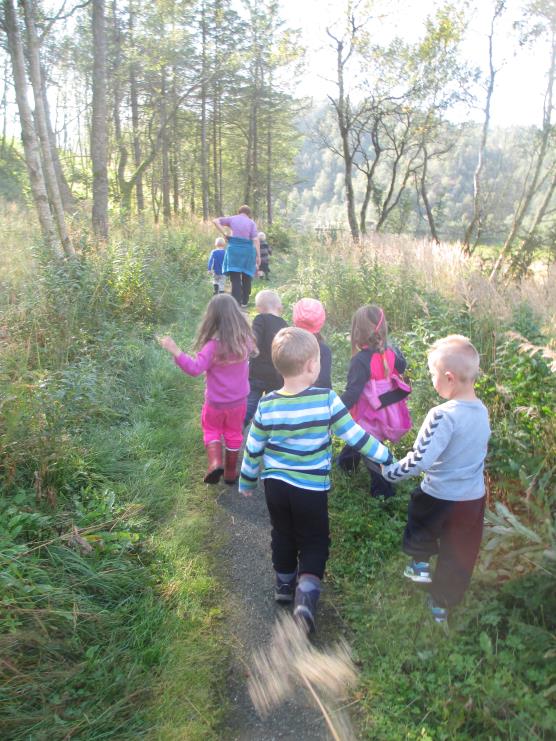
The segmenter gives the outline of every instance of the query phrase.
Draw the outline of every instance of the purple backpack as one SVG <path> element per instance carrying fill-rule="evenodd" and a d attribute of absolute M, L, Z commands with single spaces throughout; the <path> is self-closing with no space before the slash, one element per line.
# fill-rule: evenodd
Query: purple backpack
<path fill-rule="evenodd" d="M 371 378 L 366 384 L 357 403 L 352 409 L 352 415 L 355 421 L 367 432 L 381 441 L 388 440 L 392 442 L 397 442 L 412 428 L 412 422 L 407 403 L 406 398 L 411 392 L 411 388 L 399 375 L 395 369 L 395 355 L 391 349 L 387 349 L 385 356 L 391 371 L 388 377 L 376 380 L 372 375 L 378 375 L 375 357 L 382 364 L 383 356 L 377 353 L 373 354 L 371 361 Z"/>

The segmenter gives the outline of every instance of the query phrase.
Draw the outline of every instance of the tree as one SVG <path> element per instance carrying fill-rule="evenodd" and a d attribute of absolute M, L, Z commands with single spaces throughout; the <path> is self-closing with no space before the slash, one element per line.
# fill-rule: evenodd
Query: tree
<path fill-rule="evenodd" d="M 551 154 L 554 137 L 553 113 L 554 103 L 554 88 L 556 73 L 556 2 L 551 0 L 547 2 L 533 2 L 528 7 L 528 16 L 534 25 L 525 38 L 538 39 L 542 34 L 548 37 L 549 62 L 547 70 L 547 82 L 544 102 L 542 127 L 538 133 L 537 149 L 531 161 L 531 165 L 524 181 L 520 200 L 513 216 L 511 227 L 490 275 L 491 282 L 497 280 L 504 264 L 509 260 L 511 265 L 510 274 L 519 277 L 524 273 L 530 264 L 539 238 L 539 230 L 553 195 L 556 184 L 553 175 L 556 164 L 553 160 L 546 164 Z M 526 220 L 536 197 L 542 197 L 541 203 L 534 216 L 530 225 L 526 227 Z M 519 239 L 522 229 L 526 229 L 524 235 Z M 547 188 L 543 199 L 542 191 Z M 514 249 L 517 240 L 519 245 Z"/>
<path fill-rule="evenodd" d="M 42 81 L 42 74 L 40 56 L 40 45 L 35 23 L 36 7 L 34 0 L 22 0 L 25 22 L 27 42 L 27 53 L 29 70 L 35 103 L 34 120 L 40 144 L 43 172 L 51 210 L 53 214 L 64 253 L 68 256 L 74 256 L 75 252 L 66 227 L 64 210 L 52 155 L 51 141 L 47 119 L 47 109 L 43 95 L 45 88 Z"/>
<path fill-rule="evenodd" d="M 473 212 L 464 234 L 463 243 L 464 253 L 472 255 L 481 235 L 483 226 L 483 217 L 482 178 L 485 162 L 485 154 L 490 123 L 491 107 L 491 101 L 494 90 L 495 81 L 497 70 L 494 66 L 493 55 L 493 42 L 495 25 L 496 21 L 505 9 L 505 0 L 496 0 L 495 6 L 491 20 L 488 38 L 488 54 L 489 72 L 486 83 L 486 92 L 484 108 L 484 115 L 476 168 L 474 174 L 473 184 L 474 188 L 473 205 Z M 470 243 L 474 237 L 474 245 Z"/>
<path fill-rule="evenodd" d="M 3 0 L 4 17 L 17 103 L 22 131 L 22 137 L 26 163 L 33 199 L 37 212 L 43 238 L 55 256 L 59 258 L 64 256 L 64 250 L 58 237 L 49 204 L 47 190 L 41 161 L 39 140 L 35 128 L 33 118 L 27 97 L 27 83 L 23 45 L 19 29 L 17 16 L 12 0 Z"/>
<path fill-rule="evenodd" d="M 356 47 L 357 36 L 363 24 L 357 22 L 352 12 L 347 19 L 347 31 L 342 35 L 333 33 L 328 27 L 325 31 L 332 41 L 336 59 L 336 79 L 337 95 L 328 97 L 336 115 L 341 145 L 341 155 L 344 165 L 344 180 L 348 221 L 351 235 L 355 241 L 359 241 L 359 228 L 355 211 L 355 198 L 353 182 L 353 165 L 359 139 L 356 129 L 359 122 L 367 119 L 367 111 L 366 104 L 353 105 L 350 96 L 346 91 L 346 70 L 349 60 L 354 54 Z"/>
<path fill-rule="evenodd" d="M 92 0 L 93 71 L 92 119 L 91 126 L 91 158 L 93 178 L 93 191 L 92 224 L 94 233 L 102 239 L 108 239 L 108 140 L 107 123 L 108 115 L 106 85 L 106 63 L 107 43 L 104 0 Z"/>

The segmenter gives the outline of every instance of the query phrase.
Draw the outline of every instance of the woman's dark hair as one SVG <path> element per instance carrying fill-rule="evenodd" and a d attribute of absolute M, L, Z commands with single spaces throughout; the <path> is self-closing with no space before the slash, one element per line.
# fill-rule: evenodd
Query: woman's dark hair
<path fill-rule="evenodd" d="M 241 311 L 235 299 L 230 294 L 220 294 L 213 297 L 208 305 L 204 316 L 198 329 L 195 346 L 198 351 L 211 339 L 219 339 L 219 348 L 217 359 L 221 362 L 235 362 L 257 354 L 256 339 L 245 316 Z"/>
<path fill-rule="evenodd" d="M 241 205 L 238 210 L 238 214 L 243 214 L 250 218 L 252 217 L 252 213 L 251 208 L 247 205 Z"/>

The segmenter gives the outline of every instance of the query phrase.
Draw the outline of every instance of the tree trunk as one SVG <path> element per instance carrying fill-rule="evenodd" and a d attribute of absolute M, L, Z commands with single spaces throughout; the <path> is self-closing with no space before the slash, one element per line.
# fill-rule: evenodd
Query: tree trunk
<path fill-rule="evenodd" d="M 212 169 L 214 208 L 216 215 L 223 215 L 222 192 L 222 143 L 221 112 L 222 76 L 223 72 L 222 66 L 221 38 L 223 13 L 221 0 L 216 0 L 213 4 L 213 47 L 214 51 L 213 58 L 213 65 L 214 75 L 211 87 L 212 91 Z"/>
<path fill-rule="evenodd" d="M 95 235 L 105 240 L 108 238 L 108 179 L 107 164 L 108 160 L 107 127 L 106 63 L 106 44 L 105 7 L 104 0 L 92 0 L 93 69 L 92 121 L 91 126 L 91 153 L 93 180 L 93 192 L 92 225 Z"/>
<path fill-rule="evenodd" d="M 44 104 L 48 134 L 52 158 L 64 211 L 68 213 L 75 211 L 77 204 L 77 200 L 74 196 L 68 184 L 60 159 L 58 151 L 58 145 L 55 133 L 52 126 L 48 101 L 45 69 L 41 66 L 42 97 Z M 64 124 L 64 132 L 68 131 Z"/>
<path fill-rule="evenodd" d="M 428 196 L 426 184 L 428 157 L 425 148 L 424 153 L 424 158 L 423 165 L 419 182 L 419 191 L 426 213 L 432 239 L 438 244 L 440 244 L 440 240 L 438 234 L 431 205 Z"/>
<path fill-rule="evenodd" d="M 22 42 L 18 27 L 16 11 L 13 5 L 13 0 L 3 0 L 5 25 L 12 67 L 14 84 L 22 132 L 22 138 L 27 169 L 34 203 L 37 210 L 42 235 L 45 241 L 56 257 L 60 258 L 64 256 L 64 251 L 57 235 L 55 226 L 50 209 L 40 156 L 40 149 L 31 111 L 27 97 L 27 84 L 25 72 L 25 62 Z"/>
<path fill-rule="evenodd" d="M 201 147 L 200 156 L 202 208 L 203 221 L 207 221 L 209 217 L 209 176 L 207 124 L 207 84 L 206 80 L 207 76 L 207 37 L 206 6 L 203 1 L 201 11 L 201 72 L 203 81 L 201 85 L 201 107 L 200 140 Z"/>
<path fill-rule="evenodd" d="M 272 108 L 270 105 L 268 114 L 267 131 L 267 165 L 266 184 L 267 218 L 267 224 L 270 226 L 273 222 L 273 204 L 272 181 L 273 151 L 273 143 L 272 136 L 273 132 L 272 127 L 272 121 L 273 115 Z"/>
<path fill-rule="evenodd" d="M 163 220 L 165 225 L 169 225 L 171 218 L 170 181 L 169 156 L 168 127 L 165 127 L 162 136 L 161 148 L 162 170 L 162 200 Z M 163 121 L 166 117 L 166 70 L 162 71 L 162 80 L 161 117 Z"/>
<path fill-rule="evenodd" d="M 141 146 L 139 134 L 139 111 L 138 100 L 137 77 L 137 66 L 134 59 L 130 65 L 130 92 L 131 114 L 133 137 L 133 144 L 134 164 L 137 169 L 141 161 Z M 139 213 L 143 211 L 145 207 L 144 201 L 143 180 L 140 175 L 135 182 L 137 208 Z M 133 49 L 133 27 L 134 21 L 133 0 L 129 1 L 129 25 L 130 43 Z"/>
<path fill-rule="evenodd" d="M 7 129 L 7 100 L 8 78 L 9 62 L 6 56 L 4 63 L 4 83 L 2 99 L 1 103 L 3 119 L 2 136 L 2 140 L 0 148 L 0 156 L 4 156 L 6 147 Z"/>
<path fill-rule="evenodd" d="M 35 103 L 35 123 L 41 149 L 44 178 L 51 208 L 65 254 L 69 257 L 75 256 L 75 251 L 68 233 L 65 221 L 65 215 L 52 155 L 44 101 L 40 59 L 39 44 L 35 22 L 35 6 L 33 0 L 22 0 L 22 6 L 24 11 L 27 40 L 27 46 L 30 75 Z"/>
<path fill-rule="evenodd" d="M 520 248 L 512 257 L 509 268 L 510 275 L 517 279 L 522 278 L 531 264 L 535 248 L 537 245 L 537 231 L 542 222 L 547 211 L 556 189 L 556 171 L 555 169 L 552 179 L 541 203 L 538 208 L 526 238 L 522 241 Z"/>
<path fill-rule="evenodd" d="M 520 230 L 533 199 L 537 192 L 541 176 L 542 169 L 549 145 L 553 128 L 551 120 L 553 104 L 553 92 L 556 69 L 556 36 L 553 31 L 551 47 L 551 56 L 544 107 L 543 126 L 539 151 L 534 166 L 533 177 L 514 215 L 512 226 L 501 251 L 496 261 L 490 276 L 490 281 L 496 280 L 503 264 L 510 254 L 515 240 Z"/>
<path fill-rule="evenodd" d="M 353 155 L 350 148 L 349 138 L 350 132 L 348 123 L 348 107 L 345 96 L 344 66 L 346 61 L 343 56 L 344 45 L 342 39 L 336 39 L 328 32 L 336 42 L 337 70 L 338 100 L 335 106 L 342 145 L 342 155 L 344 162 L 344 179 L 348 221 L 352 238 L 357 241 L 359 240 L 359 230 L 355 210 L 355 200 L 353 184 Z"/>
<path fill-rule="evenodd" d="M 490 122 L 491 99 L 493 94 L 496 74 L 493 62 L 493 48 L 494 26 L 496 19 L 504 7 L 504 1 L 497 3 L 491 22 L 489 37 L 489 76 L 485 103 L 483 124 L 476 169 L 474 173 L 474 188 L 473 211 L 472 217 L 465 231 L 463 242 L 464 252 L 469 255 L 473 254 L 475 246 L 471 248 L 471 239 L 476 228 L 481 228 L 482 216 L 482 193 L 481 189 L 486 147 Z"/>

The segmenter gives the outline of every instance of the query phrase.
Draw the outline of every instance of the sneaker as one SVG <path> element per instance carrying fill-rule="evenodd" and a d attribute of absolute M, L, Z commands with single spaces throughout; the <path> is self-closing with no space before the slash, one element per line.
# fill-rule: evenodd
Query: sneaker
<path fill-rule="evenodd" d="M 431 595 L 428 595 L 427 600 L 427 604 L 431 612 L 433 618 L 436 623 L 441 624 L 446 624 L 448 621 L 448 609 L 437 605 L 434 601 Z"/>
<path fill-rule="evenodd" d="M 404 568 L 404 576 L 415 582 L 422 583 L 431 583 L 432 581 L 430 573 L 430 566 L 428 562 L 417 562 L 413 560 Z"/>
<path fill-rule="evenodd" d="M 283 582 L 277 578 L 275 589 L 274 596 L 276 602 L 279 603 L 285 604 L 293 602 L 296 584 L 296 580 L 295 578 L 290 582 Z"/>

